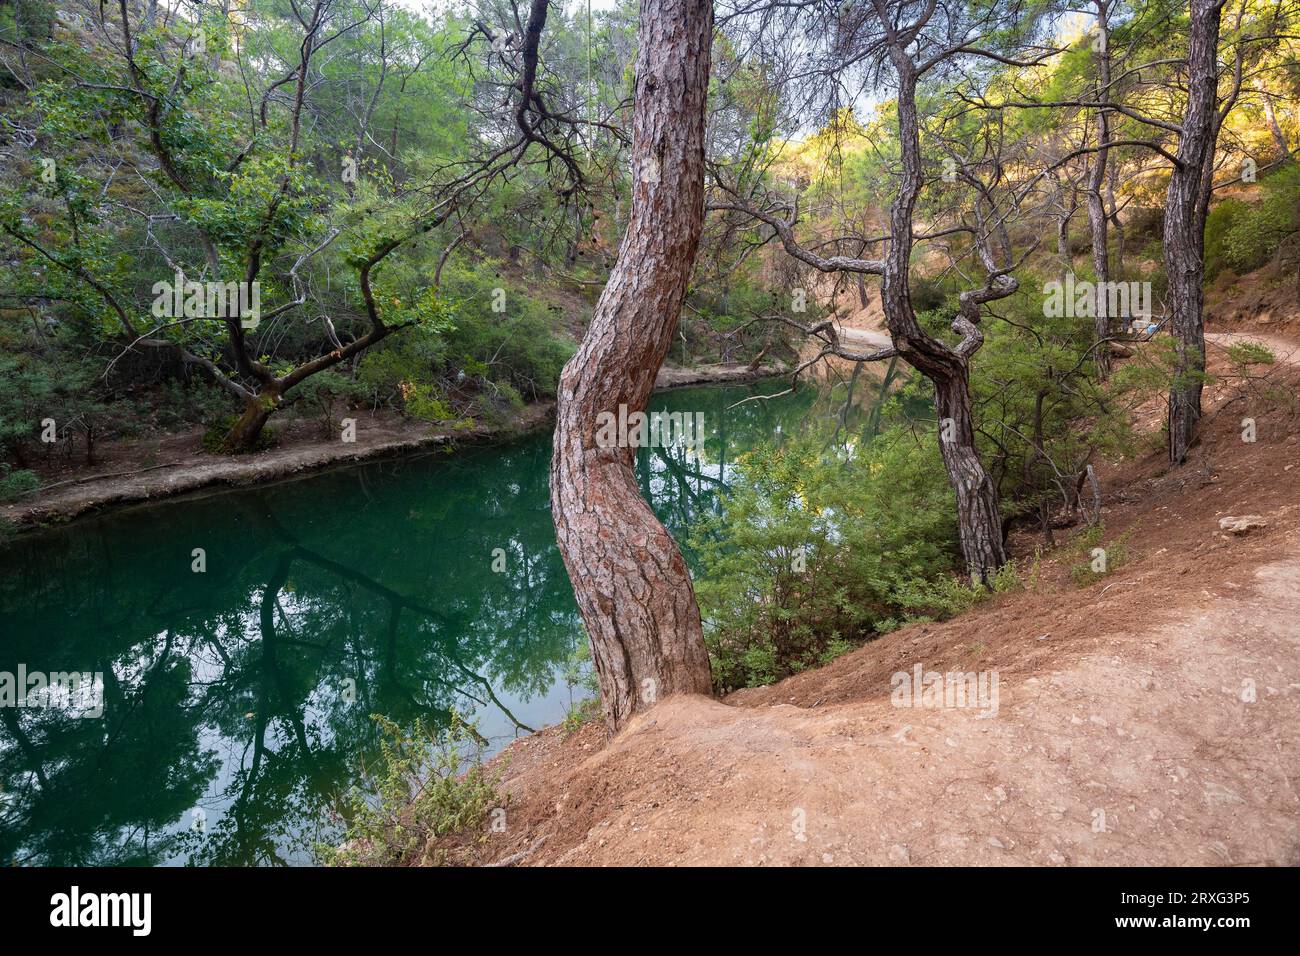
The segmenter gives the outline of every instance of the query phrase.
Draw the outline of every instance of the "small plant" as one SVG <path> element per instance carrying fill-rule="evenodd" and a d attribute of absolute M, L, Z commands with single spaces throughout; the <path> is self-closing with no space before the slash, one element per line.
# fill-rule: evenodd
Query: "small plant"
<path fill-rule="evenodd" d="M 991 583 L 991 591 L 996 594 L 1002 594 L 1023 589 L 1025 585 L 1014 562 L 1009 561 L 998 570 Z"/>
<path fill-rule="evenodd" d="M 40 480 L 32 471 L 20 469 L 14 471 L 7 464 L 0 464 L 0 502 L 5 502 L 21 496 L 35 490 L 40 487 Z"/>
<path fill-rule="evenodd" d="M 1032 591 L 1037 589 L 1041 574 L 1043 553 L 1041 548 L 1036 548 L 1032 562 L 1030 564 L 1028 572 L 1024 580 L 1024 586 L 1026 590 Z"/>
<path fill-rule="evenodd" d="M 569 693 L 569 703 L 562 725 L 566 737 L 574 733 L 589 721 L 598 718 L 601 714 L 598 679 L 591 661 L 590 647 L 585 632 L 571 654 L 561 675 Z M 586 695 L 575 702 L 574 697 L 575 688 L 581 689 Z"/>
<path fill-rule="evenodd" d="M 1250 365 L 1272 365 L 1276 360 L 1274 353 L 1267 347 L 1259 343 L 1248 341 L 1239 341 L 1230 345 L 1227 350 L 1227 356 L 1234 368 L 1243 373 Z"/>
<path fill-rule="evenodd" d="M 482 763 L 484 740 L 474 727 L 453 710 L 449 726 L 441 731 L 431 729 L 420 719 L 406 730 L 384 716 L 371 715 L 381 730 L 380 755 L 375 765 L 361 767 L 362 784 L 336 799 L 335 812 L 346 824 L 341 846 L 318 846 L 318 854 L 325 865 L 352 866 L 381 866 L 447 863 L 448 852 L 430 845 L 440 837 L 479 830 L 472 843 L 483 843 L 487 838 L 486 821 L 492 809 L 505 804 L 497 789 L 500 778 L 489 773 Z"/>
<path fill-rule="evenodd" d="M 365 397 L 365 389 L 350 378 L 334 370 L 326 370 L 311 377 L 293 388 L 286 396 L 287 401 L 296 403 L 298 413 L 302 418 L 314 420 L 321 434 L 326 437 L 332 437 L 337 434 L 339 426 L 337 410 L 362 401 Z"/>
<path fill-rule="evenodd" d="M 1126 532 L 1103 546 L 1094 546 L 1101 538 L 1100 525 L 1095 525 L 1079 536 L 1079 540 L 1085 540 L 1084 547 L 1090 549 L 1086 560 L 1071 567 L 1070 572 L 1071 579 L 1076 586 L 1083 587 L 1093 583 L 1106 576 L 1128 563 L 1131 557 L 1126 544 L 1132 532 Z"/>

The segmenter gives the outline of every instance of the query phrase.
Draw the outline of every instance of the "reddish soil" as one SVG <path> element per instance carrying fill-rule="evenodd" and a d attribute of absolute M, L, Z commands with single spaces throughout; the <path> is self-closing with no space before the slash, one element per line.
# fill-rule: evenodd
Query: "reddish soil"
<path fill-rule="evenodd" d="M 1203 436 L 1186 466 L 1170 471 L 1160 451 L 1103 467 L 1105 544 L 1114 555 L 1121 540 L 1128 560 L 1091 584 L 1075 585 L 1069 569 L 1090 559 L 1087 547 L 1065 545 L 1034 562 L 1037 534 L 1014 538 L 1024 588 L 994 597 L 950 622 L 907 626 L 813 671 L 720 700 L 672 697 L 635 720 L 610 742 L 595 722 L 568 736 L 556 727 L 519 741 L 498 758 L 509 799 L 505 832 L 490 835 L 480 862 L 513 865 L 1175 864 L 1300 864 L 1300 424 L 1294 402 L 1223 376 L 1208 394 Z M 891 704 L 891 676 L 922 664 L 925 671 L 997 672 L 997 713 L 982 718 L 977 708 L 904 708 Z M 1294 358 L 1271 367 L 1272 382 L 1294 397 L 1300 376 Z M 1240 535 L 1220 530 L 1221 517 L 1257 515 L 1264 524 Z M 1257 442 L 1241 441 L 1242 417 L 1257 419 Z M 1221 349 L 1211 348 L 1211 369 L 1226 377 Z"/>
<path fill-rule="evenodd" d="M 1206 311 L 1208 324 L 1217 329 L 1276 335 L 1300 341 L 1300 277 L 1294 269 L 1286 270 L 1274 264 L 1240 277 L 1230 272 L 1223 273 L 1206 289 Z"/>

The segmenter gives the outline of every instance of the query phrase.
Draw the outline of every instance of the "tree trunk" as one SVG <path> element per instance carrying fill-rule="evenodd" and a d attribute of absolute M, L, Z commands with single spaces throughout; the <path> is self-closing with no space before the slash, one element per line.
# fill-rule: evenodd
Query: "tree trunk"
<path fill-rule="evenodd" d="M 272 394 L 264 393 L 248 399 L 241 415 L 227 433 L 224 440 L 224 445 L 228 451 L 236 453 L 246 453 L 254 450 L 265 426 L 278 404 L 276 399 Z"/>
<path fill-rule="evenodd" d="M 1057 254 L 1065 271 L 1072 271 L 1073 263 L 1070 249 L 1069 226 L 1070 215 L 1066 213 L 1061 215 L 1058 219 L 1057 228 Z"/>
<path fill-rule="evenodd" d="M 1108 296 L 1105 291 L 1109 276 L 1107 215 L 1102 193 L 1108 162 L 1110 136 L 1109 127 L 1109 112 L 1104 106 L 1097 111 L 1097 133 L 1098 149 L 1093 155 L 1086 197 L 1094 270 L 1098 293 L 1095 297 L 1094 314 L 1094 334 L 1096 342 L 1103 342 L 1109 335 Z M 1111 78 L 1108 22 L 1109 0 L 1094 0 L 1097 14 L 1100 49 L 1096 50 L 1098 63 L 1098 103 L 1109 103 Z M 1103 380 L 1109 376 L 1111 369 L 1110 349 L 1100 344 L 1094 353 L 1098 374 Z"/>
<path fill-rule="evenodd" d="M 1119 208 L 1116 199 L 1114 185 L 1118 175 L 1118 163 L 1112 158 L 1109 171 L 1106 180 L 1106 208 L 1111 230 L 1115 237 L 1115 245 L 1114 254 L 1111 258 L 1109 273 L 1122 279 L 1124 275 L 1124 269 L 1126 242 L 1125 231 L 1118 215 Z"/>
<path fill-rule="evenodd" d="M 1205 346 L 1203 312 L 1203 255 L 1205 218 L 1208 196 L 1206 177 L 1211 169 L 1218 126 L 1216 61 L 1221 9 L 1213 0 L 1191 0 L 1188 61 L 1188 102 L 1167 194 L 1164 230 L 1164 256 L 1168 282 L 1168 305 L 1170 325 L 1176 347 L 1175 375 L 1167 403 L 1169 459 L 1173 465 L 1185 462 L 1201 413 L 1201 397 L 1205 365 Z"/>
<path fill-rule="evenodd" d="M 913 212 L 924 181 L 916 103 L 917 74 L 915 65 L 901 47 L 895 46 L 889 51 L 899 79 L 898 123 L 903 171 L 899 190 L 890 207 L 890 241 L 882 275 L 881 298 L 887 327 L 900 356 L 934 383 L 940 430 L 940 450 L 956 497 L 960 547 L 972 581 L 987 585 L 1006 560 L 996 489 L 981 462 L 975 443 L 971 398 L 968 387 L 970 358 L 984 340 L 977 327 L 982 302 L 1014 292 L 1016 285 L 1012 279 L 995 291 L 962 294 L 962 309 L 952 328 L 963 335 L 963 343 L 955 349 L 928 334 L 918 323 L 910 299 L 910 271 L 913 243 Z"/>
<path fill-rule="evenodd" d="M 963 367 L 959 373 L 935 382 L 937 414 L 947 427 L 941 429 L 940 451 L 955 494 L 960 544 L 972 581 L 990 587 L 994 574 L 1008 561 L 1004 545 L 997 489 L 981 462 L 975 444 L 971 403 L 966 371 Z"/>
<path fill-rule="evenodd" d="M 559 386 L 551 481 L 551 500 L 558 542 L 591 644 L 607 726 L 613 733 L 635 713 L 674 693 L 710 694 L 712 683 L 699 612 L 687 567 L 677 546 L 641 494 L 634 473 L 634 447 L 601 447 L 596 440 L 599 415 L 644 411 L 674 335 L 702 230 L 705 110 L 712 32 L 711 0 L 642 0 L 639 20 L 632 159 L 634 182 L 630 218 L 619 254 L 581 347 L 564 369 Z"/>
<path fill-rule="evenodd" d="M 1284 162 L 1290 157 L 1290 148 L 1285 135 L 1279 123 L 1272 97 L 1264 87 L 1262 82 L 1257 82 L 1256 87 L 1260 94 L 1263 105 L 1265 117 L 1275 144 L 1279 152 L 1279 160 Z"/>

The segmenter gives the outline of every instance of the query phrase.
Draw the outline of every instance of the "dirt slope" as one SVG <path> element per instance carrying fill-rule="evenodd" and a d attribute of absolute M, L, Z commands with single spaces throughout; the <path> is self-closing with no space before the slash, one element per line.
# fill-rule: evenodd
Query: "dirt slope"
<path fill-rule="evenodd" d="M 519 864 L 1230 864 L 1300 864 L 1300 422 L 1287 405 L 1269 405 L 1222 382 L 1212 390 L 1204 437 L 1189 465 L 1167 473 L 1160 452 L 1103 470 L 1107 542 L 1126 532 L 1129 562 L 1090 586 L 1074 586 L 1067 571 L 1087 554 L 1056 554 L 1043 562 L 1034 581 L 944 624 L 915 625 L 886 636 L 824 668 L 719 701 L 683 697 L 662 702 L 609 743 L 594 724 L 567 738 L 556 729 L 520 741 L 507 751 L 505 787 L 510 795 L 506 832 L 490 837 L 484 862 Z M 921 664 L 925 671 L 997 672 L 997 713 L 982 717 L 978 708 L 903 708 L 891 704 L 891 676 Z M 1256 514 L 1265 524 L 1240 535 L 1220 530 L 1220 517 Z M 1259 441 L 1242 443 L 1237 421 L 1247 415 L 1258 417 Z M 1300 371 L 1280 362 L 1274 373 L 1296 394 Z M 1211 348 L 1211 365 L 1222 370 L 1222 351 Z M 1035 542 L 1018 540 L 1021 555 Z"/>

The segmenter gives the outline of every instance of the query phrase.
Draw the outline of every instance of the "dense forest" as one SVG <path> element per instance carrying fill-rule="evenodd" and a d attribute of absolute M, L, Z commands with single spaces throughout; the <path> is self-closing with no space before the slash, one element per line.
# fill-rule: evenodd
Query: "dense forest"
<path fill-rule="evenodd" d="M 1300 298 L 1300 7 L 1295 0 L 724 0 L 489 0 L 420 4 L 389 0 L 3 0 L 0 28 L 0 503 L 19 505 L 93 473 L 106 449 L 173 434 L 216 461 L 273 456 L 309 436 L 346 441 L 358 421 L 508 431 L 530 406 L 556 406 L 549 502 L 610 733 L 663 697 L 766 685 L 914 621 L 947 618 L 1021 582 L 1033 557 L 1073 541 L 1124 552 L 1102 523 L 1099 463 L 1161 450 L 1169 469 L 1195 468 L 1207 372 L 1206 290 L 1228 300 L 1248 281 Z M 654 513 L 636 473 L 636 441 L 609 448 L 595 437 L 603 416 L 646 409 L 663 365 L 783 369 L 780 389 L 815 390 L 818 411 L 800 428 L 743 456 L 713 509 L 673 535 Z M 1230 353 L 1243 375 L 1274 361 L 1267 349 L 1246 342 Z M 1155 402 L 1163 417 L 1156 439 L 1134 429 L 1134 410 Z"/>

